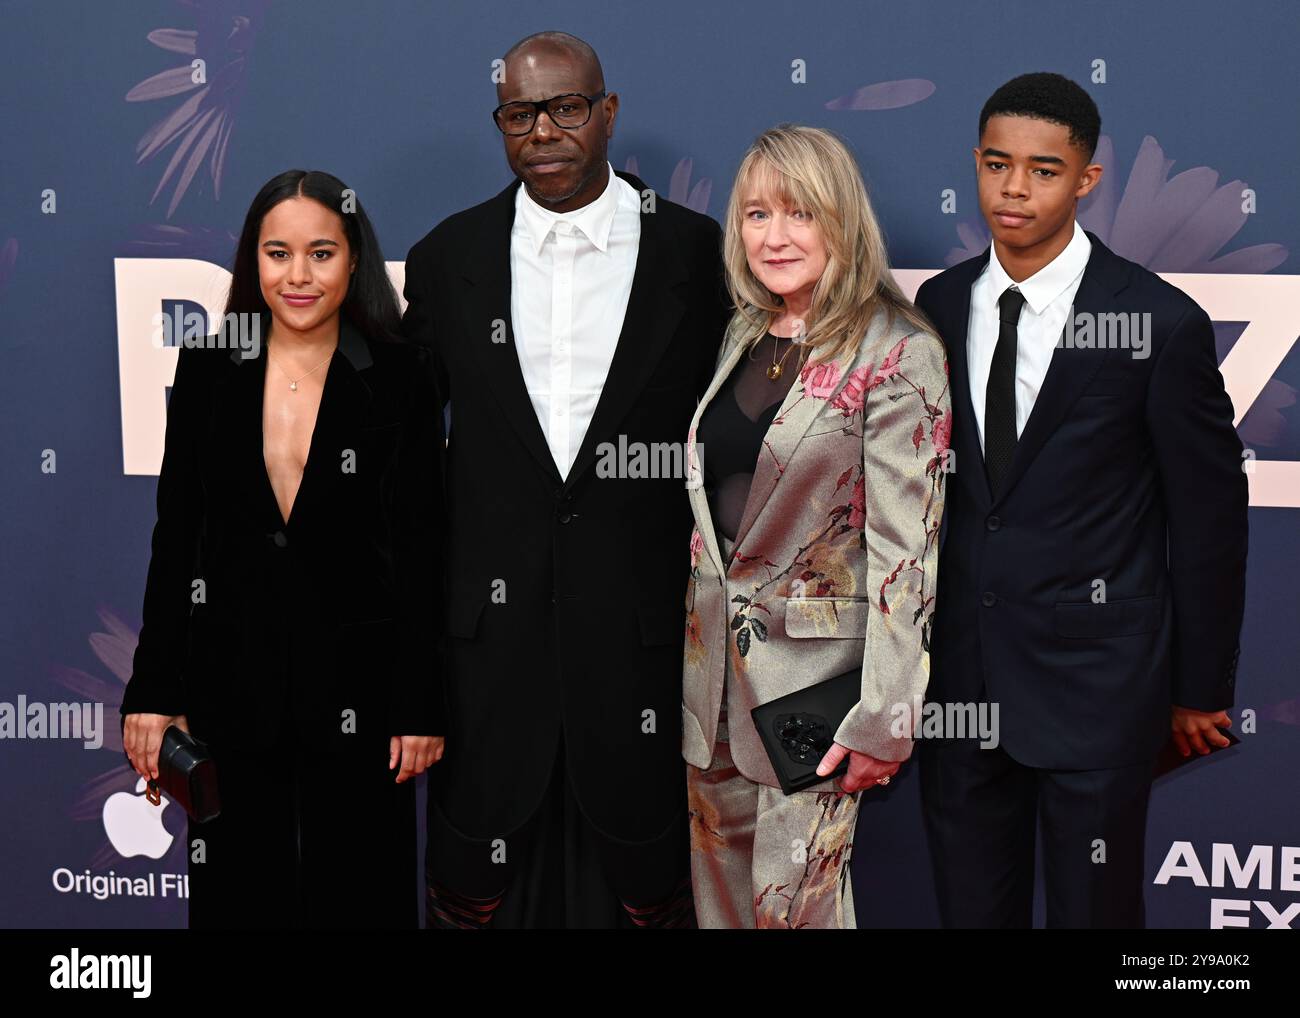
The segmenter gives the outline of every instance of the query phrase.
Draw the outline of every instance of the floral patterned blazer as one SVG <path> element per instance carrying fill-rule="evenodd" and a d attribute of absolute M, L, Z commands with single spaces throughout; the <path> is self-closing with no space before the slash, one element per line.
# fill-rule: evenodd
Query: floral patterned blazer
<path fill-rule="evenodd" d="M 695 413 L 688 437 L 688 487 L 696 527 L 691 537 L 683 684 L 683 756 L 702 769 L 712 762 L 728 655 L 731 663 L 727 711 L 731 754 L 740 772 L 754 782 L 779 786 L 749 713 L 752 707 L 861 667 L 861 697 L 834 735 L 835 742 L 883 760 L 903 760 L 911 754 L 911 712 L 926 688 L 951 417 L 945 349 L 936 336 L 878 312 L 856 352 L 805 366 L 766 433 L 730 561 L 723 556 L 700 479 L 707 448 L 694 442 L 700 417 L 744 352 L 736 315 L 728 329 L 714 378 Z M 810 789 L 820 792 L 834 787 L 829 780 Z"/>

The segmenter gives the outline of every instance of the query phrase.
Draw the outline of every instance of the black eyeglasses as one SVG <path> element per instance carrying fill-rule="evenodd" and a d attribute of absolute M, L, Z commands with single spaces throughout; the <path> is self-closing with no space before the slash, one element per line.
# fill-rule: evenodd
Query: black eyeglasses
<path fill-rule="evenodd" d="M 545 112 L 557 126 L 566 129 L 575 129 L 583 126 L 589 121 L 594 103 L 607 95 L 603 90 L 591 95 L 569 93 L 538 101 L 516 101 L 502 104 L 493 111 L 493 121 L 503 133 L 510 136 L 521 136 L 529 134 L 533 129 L 541 112 Z"/>

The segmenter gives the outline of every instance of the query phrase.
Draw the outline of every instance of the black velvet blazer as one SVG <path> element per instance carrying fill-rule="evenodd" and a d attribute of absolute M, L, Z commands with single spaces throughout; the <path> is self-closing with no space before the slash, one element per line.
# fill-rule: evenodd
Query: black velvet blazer
<path fill-rule="evenodd" d="M 272 746 L 291 730 L 312 747 L 337 752 L 397 735 L 443 735 L 443 693 L 437 655 L 442 577 L 442 404 L 428 352 L 411 344 L 370 340 L 344 320 L 336 353 L 330 361 L 304 476 L 288 521 L 283 520 L 267 475 L 262 450 L 262 396 L 267 360 L 264 344 L 251 359 L 237 349 L 182 348 L 171 393 L 141 633 L 121 711 L 185 714 L 195 735 L 221 745 Z"/>

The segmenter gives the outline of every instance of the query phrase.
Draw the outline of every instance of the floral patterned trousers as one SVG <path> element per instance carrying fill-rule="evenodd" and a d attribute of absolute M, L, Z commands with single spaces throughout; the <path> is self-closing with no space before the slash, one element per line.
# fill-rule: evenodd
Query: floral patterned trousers
<path fill-rule="evenodd" d="M 707 771 L 687 764 L 691 851 L 691 878 L 699 928 L 856 928 L 849 864 L 861 793 L 803 791 L 788 796 L 778 788 L 752 782 L 736 769 L 730 752 L 724 688 L 715 754 Z"/>

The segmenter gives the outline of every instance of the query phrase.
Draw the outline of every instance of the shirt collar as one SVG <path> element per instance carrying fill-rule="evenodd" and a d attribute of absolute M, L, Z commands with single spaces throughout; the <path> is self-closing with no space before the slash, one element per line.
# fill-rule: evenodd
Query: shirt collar
<path fill-rule="evenodd" d="M 596 199 L 579 209 L 563 213 L 557 213 L 544 208 L 528 195 L 526 186 L 521 183 L 517 190 L 516 205 L 516 217 L 526 228 L 532 249 L 539 255 L 546 240 L 558 222 L 572 223 L 600 251 L 606 251 L 619 201 L 617 188 L 621 182 L 608 162 L 609 176 L 606 188 Z"/>
<path fill-rule="evenodd" d="M 1075 281 L 1085 269 L 1090 256 L 1091 244 L 1076 219 L 1072 237 L 1065 249 L 1049 263 L 1031 276 L 1017 284 L 1011 279 L 997 259 L 995 248 L 991 245 L 989 266 L 990 280 L 995 301 L 1009 286 L 1017 285 L 1034 314 L 1039 315 Z"/>

